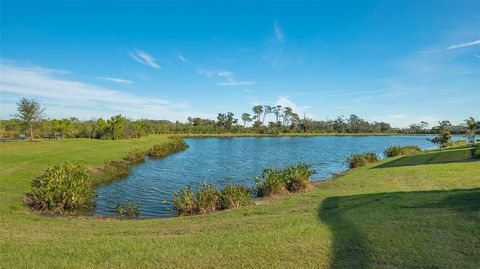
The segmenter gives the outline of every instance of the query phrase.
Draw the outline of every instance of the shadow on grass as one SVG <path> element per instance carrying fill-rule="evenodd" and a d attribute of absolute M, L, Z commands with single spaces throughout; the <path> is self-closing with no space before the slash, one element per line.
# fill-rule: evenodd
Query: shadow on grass
<path fill-rule="evenodd" d="M 373 167 L 373 169 L 405 166 L 409 166 L 429 164 L 449 163 L 458 162 L 462 162 L 480 160 L 474 156 L 476 155 L 480 155 L 480 147 L 475 147 L 477 148 L 472 148 L 453 150 L 438 151 L 404 156 L 386 163 Z"/>
<path fill-rule="evenodd" d="M 480 229 L 480 188 L 466 190 L 436 191 L 418 192 L 402 192 L 336 197 L 331 197 L 324 200 L 319 209 L 318 216 L 320 221 L 327 223 L 332 231 L 333 235 L 332 253 L 333 257 L 331 268 L 355 268 L 388 267 L 406 268 L 411 267 L 461 267 L 465 268 L 480 263 L 480 258 L 475 250 L 480 243 L 480 238 L 477 233 Z M 452 253 L 452 248 L 463 255 L 460 259 L 456 253 Z M 472 225 L 477 232 L 470 234 Z M 465 242 L 464 237 L 472 242 Z"/>

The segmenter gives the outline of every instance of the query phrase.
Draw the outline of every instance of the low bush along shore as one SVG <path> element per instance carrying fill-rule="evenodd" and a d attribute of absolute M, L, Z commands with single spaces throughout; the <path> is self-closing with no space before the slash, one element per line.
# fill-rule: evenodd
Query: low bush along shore
<path fill-rule="evenodd" d="M 141 139 L 109 141 L 82 139 L 73 139 L 32 143 L 0 143 L 0 263 L 2 268 L 73 268 L 112 267 L 119 268 L 144 267 L 156 268 L 167 267 L 198 268 L 227 267 L 231 268 L 262 267 L 298 268 L 303 267 L 327 268 L 331 267 L 350 268 L 380 267 L 387 268 L 477 268 L 480 263 L 480 172 L 480 162 L 471 159 L 471 149 L 465 147 L 418 153 L 394 157 L 348 171 L 336 179 L 321 183 L 311 191 L 287 196 L 281 199 L 266 200 L 259 205 L 239 208 L 221 213 L 166 219 L 153 219 L 144 221 L 82 218 L 51 218 L 32 213 L 22 203 L 22 197 L 31 187 L 31 179 L 42 174 L 46 168 L 64 162 L 77 162 L 90 168 L 100 166 L 109 160 L 121 160 L 130 150 L 137 148 L 145 151 L 154 145 L 168 142 L 168 137 L 153 136 Z"/>

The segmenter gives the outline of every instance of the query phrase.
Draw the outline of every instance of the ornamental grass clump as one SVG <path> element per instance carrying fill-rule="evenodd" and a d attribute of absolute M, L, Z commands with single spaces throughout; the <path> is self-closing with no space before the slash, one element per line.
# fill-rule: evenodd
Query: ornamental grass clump
<path fill-rule="evenodd" d="M 252 194 L 251 190 L 247 187 L 243 186 L 239 186 L 231 185 L 233 186 L 228 186 L 224 188 L 221 192 L 220 197 L 220 209 L 227 209 L 236 208 L 248 205 L 252 203 Z"/>
<path fill-rule="evenodd" d="M 199 190 L 196 193 L 196 211 L 200 214 L 204 214 L 215 211 L 220 208 L 220 192 L 217 188 L 210 184 L 202 183 Z"/>
<path fill-rule="evenodd" d="M 312 175 L 316 173 L 311 167 L 311 165 L 303 163 L 283 169 L 272 169 L 274 168 L 265 169 L 263 175 L 255 178 L 256 194 L 258 197 L 262 197 L 289 192 L 297 192 L 305 190 L 310 184 Z"/>
<path fill-rule="evenodd" d="M 32 189 L 25 195 L 25 203 L 34 210 L 48 212 L 58 214 L 66 214 L 89 210 L 93 207 L 94 203 L 95 193 L 92 187 L 88 176 L 84 167 L 75 163 L 62 163 L 47 169 L 38 177 L 33 180 L 32 185 Z"/>
<path fill-rule="evenodd" d="M 344 162 L 349 165 L 349 168 L 356 168 L 364 166 L 373 163 L 380 161 L 378 155 L 372 152 L 368 152 L 368 153 L 357 154 L 353 154 Z"/>
<path fill-rule="evenodd" d="M 311 181 L 311 176 L 317 172 L 311 168 L 311 165 L 303 163 L 296 164 L 298 165 L 287 168 L 283 171 L 285 177 L 286 187 L 289 192 L 297 192 L 305 190 L 309 185 Z"/>
<path fill-rule="evenodd" d="M 121 203 L 117 205 L 116 210 L 117 215 L 121 218 L 138 218 L 140 214 L 140 204 L 138 203 L 134 203 L 129 201 L 127 202 Z"/>
<path fill-rule="evenodd" d="M 195 193 L 187 186 L 182 189 L 178 194 L 176 191 L 173 195 L 173 198 L 171 202 L 173 206 L 176 210 L 178 215 L 180 216 L 187 215 L 192 215 L 197 213 L 197 201 Z"/>
<path fill-rule="evenodd" d="M 404 146 L 391 146 L 387 148 L 384 152 L 385 156 L 388 157 L 392 157 L 410 154 L 421 152 L 422 150 L 420 147 L 412 145 L 408 145 Z"/>
<path fill-rule="evenodd" d="M 181 192 L 176 192 L 173 194 L 173 198 L 171 202 L 174 208 L 177 212 L 177 215 L 182 216 L 198 214 L 205 214 L 221 210 L 235 208 L 247 205 L 252 202 L 252 194 L 251 190 L 243 186 L 228 186 L 221 190 L 210 184 L 202 183 L 198 191 L 193 191 L 188 187 L 183 188 Z"/>
<path fill-rule="evenodd" d="M 269 169 L 265 169 L 262 176 L 257 176 L 255 179 L 256 192 L 257 196 L 262 197 L 283 193 L 287 192 L 286 184 L 287 185 L 285 174 L 283 170 L 271 168 L 267 168 Z"/>

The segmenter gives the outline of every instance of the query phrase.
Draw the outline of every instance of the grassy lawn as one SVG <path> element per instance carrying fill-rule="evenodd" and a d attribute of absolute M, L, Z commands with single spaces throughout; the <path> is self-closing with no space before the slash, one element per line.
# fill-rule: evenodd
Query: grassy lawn
<path fill-rule="evenodd" d="M 29 188 L 31 180 L 49 166 L 66 161 L 76 161 L 88 166 L 103 165 L 104 161 L 122 159 L 132 148 L 147 149 L 154 145 L 163 143 L 168 140 L 166 136 L 150 136 L 142 139 L 120 140 L 72 139 L 42 141 L 36 142 L 16 142 L 0 143 L 0 175 L 1 179 L 0 198 L 0 212 L 2 215 L 7 213 L 16 212 L 24 210 L 22 203 L 22 194 Z"/>
<path fill-rule="evenodd" d="M 369 267 L 394 268 L 478 268 L 480 261 L 480 162 L 464 161 L 461 156 L 468 156 L 468 149 L 457 149 L 392 158 L 375 165 L 351 170 L 340 178 L 322 183 L 313 191 L 272 200 L 256 205 L 209 215 L 166 219 L 134 220 L 75 218 L 51 218 L 31 213 L 21 205 L 22 194 L 28 189 L 30 179 L 48 166 L 64 160 L 75 160 L 88 165 L 101 165 L 105 160 L 119 159 L 133 147 L 144 148 L 165 141 L 165 137 L 153 136 L 145 139 L 122 141 L 104 141 L 81 139 L 31 143 L 0 143 L 0 268 L 71 268 L 106 267 L 110 268 L 165 267 L 175 268 L 190 267 L 198 268 L 227 267 L 283 268 L 316 267 L 362 268 Z"/>

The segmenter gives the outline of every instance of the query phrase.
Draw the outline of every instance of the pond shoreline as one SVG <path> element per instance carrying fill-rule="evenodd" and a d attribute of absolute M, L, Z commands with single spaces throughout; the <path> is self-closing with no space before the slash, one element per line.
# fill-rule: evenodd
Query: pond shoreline
<path fill-rule="evenodd" d="M 186 186 L 196 187 L 198 182 L 206 182 L 211 183 L 220 188 L 230 184 L 251 186 L 254 178 L 262 173 L 263 169 L 270 168 L 281 168 L 307 161 L 317 166 L 316 171 L 322 171 L 312 178 L 312 182 L 324 182 L 337 177 L 336 174 L 345 172 L 349 169 L 343 165 L 343 161 L 352 153 L 361 153 L 359 152 L 350 152 L 359 145 L 364 145 L 356 151 L 368 151 L 371 145 L 377 144 L 376 151 L 379 155 L 389 145 L 416 143 L 422 143 L 425 150 L 426 140 L 418 136 L 410 136 L 413 141 L 409 142 L 408 136 L 397 136 L 402 142 L 395 138 L 382 138 L 379 143 L 375 138 L 367 140 L 372 142 L 370 146 L 366 146 L 366 141 L 347 138 L 349 136 L 327 136 L 331 138 L 320 139 L 322 144 L 317 144 L 318 138 L 311 141 L 308 137 L 301 140 L 262 140 L 250 140 L 248 136 L 236 142 L 221 139 L 208 142 L 202 138 L 216 139 L 219 137 L 186 137 L 179 135 L 173 137 L 191 140 L 188 144 L 195 142 L 190 154 L 183 153 L 179 155 L 171 156 L 166 160 L 160 159 L 160 163 L 148 161 L 143 167 L 133 171 L 127 182 L 120 181 L 99 190 L 99 201 L 97 205 L 96 213 L 101 216 L 112 216 L 115 202 L 125 201 L 140 202 L 147 218 L 158 218 L 173 217 L 174 215 L 164 210 L 170 207 L 165 201 L 169 200 L 174 192 Z M 259 162 L 251 160 L 251 154 L 257 150 L 268 156 L 278 155 L 278 150 L 282 157 L 273 157 Z M 339 146 L 348 152 L 341 153 L 334 149 L 337 142 L 331 142 L 331 140 L 339 141 Z M 232 155 L 237 160 L 236 165 L 226 160 L 232 160 Z M 223 167 L 228 163 L 232 165 L 233 169 Z M 331 151 L 335 152 L 333 158 L 328 157 Z M 299 149 L 304 153 L 296 154 Z M 275 138 L 279 136 L 271 136 L 268 138 Z M 285 156 L 289 160 L 285 163 Z M 311 155 L 313 151 L 315 155 Z"/>

